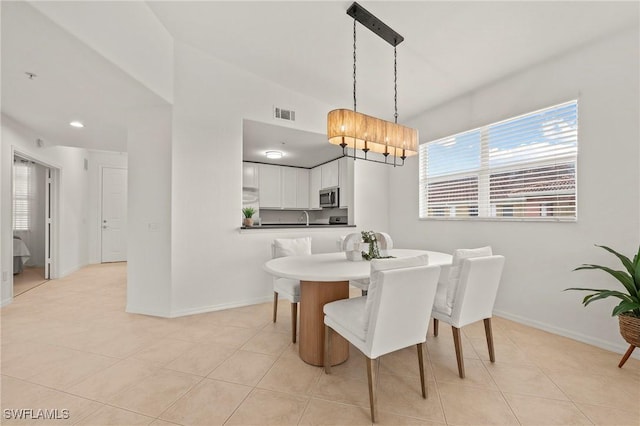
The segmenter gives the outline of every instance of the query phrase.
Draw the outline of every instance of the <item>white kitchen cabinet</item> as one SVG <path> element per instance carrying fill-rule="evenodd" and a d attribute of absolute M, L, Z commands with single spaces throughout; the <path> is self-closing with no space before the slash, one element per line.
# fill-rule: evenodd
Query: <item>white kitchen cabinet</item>
<path fill-rule="evenodd" d="M 281 167 L 281 177 L 282 193 L 281 208 L 297 208 L 297 185 L 298 169 L 290 167 Z"/>
<path fill-rule="evenodd" d="M 313 209 L 316 208 L 320 208 L 319 201 L 319 192 L 322 187 L 321 178 L 321 174 L 322 170 L 320 166 L 314 168 L 310 171 L 309 194 L 309 207 Z"/>
<path fill-rule="evenodd" d="M 335 161 L 339 163 L 339 172 L 340 194 L 340 202 L 339 204 L 341 208 L 346 208 L 350 206 L 353 192 L 353 160 L 346 157 L 343 157 Z"/>
<path fill-rule="evenodd" d="M 321 165 L 321 189 L 335 187 L 339 186 L 339 160 L 335 160 L 328 163 Z"/>
<path fill-rule="evenodd" d="M 258 172 L 259 178 L 259 193 L 260 197 L 259 204 L 260 208 L 299 209 L 309 209 L 309 182 L 310 174 L 308 169 L 272 165 L 260 164 Z"/>
<path fill-rule="evenodd" d="M 259 193 L 260 197 L 259 202 L 260 208 L 280 208 L 282 200 L 281 171 L 282 167 L 273 165 L 259 164 Z"/>
<path fill-rule="evenodd" d="M 243 179 L 242 183 L 243 187 L 248 188 L 259 188 L 259 165 L 255 163 L 243 162 Z"/>
<path fill-rule="evenodd" d="M 309 202 L 309 189 L 310 171 L 307 169 L 297 169 L 297 177 L 296 181 L 297 185 L 296 202 L 296 207 L 299 208 L 308 209 L 310 205 Z"/>

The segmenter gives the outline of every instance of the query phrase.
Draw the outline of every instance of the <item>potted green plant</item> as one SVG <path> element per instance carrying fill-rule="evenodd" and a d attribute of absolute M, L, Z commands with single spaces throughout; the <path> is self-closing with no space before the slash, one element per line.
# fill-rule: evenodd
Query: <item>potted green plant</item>
<path fill-rule="evenodd" d="M 616 270 L 604 266 L 592 264 L 584 264 L 574 270 L 584 270 L 595 269 L 604 271 L 615 278 L 623 286 L 626 291 L 621 291 L 609 289 L 577 288 L 569 288 L 565 290 L 591 291 L 592 293 L 584 297 L 582 303 L 586 306 L 595 301 L 611 297 L 621 299 L 620 303 L 613 309 L 612 316 L 618 316 L 621 336 L 631 345 L 620 362 L 619 367 L 623 366 L 635 348 L 640 346 L 640 248 L 632 260 L 625 256 L 606 246 L 598 246 L 611 253 L 619 259 L 623 265 L 625 270 Z"/>
<path fill-rule="evenodd" d="M 249 227 L 253 226 L 253 221 L 252 217 L 255 213 L 255 209 L 252 207 L 246 207 L 242 209 L 243 216 L 244 214 L 243 224 L 245 227 Z"/>

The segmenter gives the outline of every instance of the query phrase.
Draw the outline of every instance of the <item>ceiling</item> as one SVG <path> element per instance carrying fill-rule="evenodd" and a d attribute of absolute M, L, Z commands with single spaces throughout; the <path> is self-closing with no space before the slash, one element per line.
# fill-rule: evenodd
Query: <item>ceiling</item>
<path fill-rule="evenodd" d="M 638 24 L 638 4 L 634 2 L 539 2 L 377 1 L 362 1 L 363 6 L 406 38 L 398 47 L 398 93 L 399 121 L 403 122 L 430 108 L 610 34 Z M 122 151 L 126 150 L 127 112 L 133 109 L 167 103 L 129 75 L 25 2 L 2 1 L 2 111 L 58 144 Z M 352 19 L 345 13 L 351 1 L 246 2 L 182 1 L 147 1 L 150 10 L 175 39 L 291 89 L 335 107 L 352 107 Z M 357 27 L 357 95 L 359 111 L 393 120 L 393 48 L 361 25 Z M 79 131 L 68 126 L 68 122 L 81 114 L 87 126 Z M 23 72 L 33 70 L 39 76 L 30 81 Z"/>
<path fill-rule="evenodd" d="M 127 151 L 127 124 L 128 113 L 136 109 L 166 104 L 166 102 L 98 53 L 61 28 L 26 2 L 2 1 L 1 30 L 2 112 L 34 130 L 44 141 L 45 145 L 63 145 L 123 152 Z M 82 129 L 72 128 L 68 123 L 78 119 L 86 126 Z M 35 72 L 36 76 L 31 80 L 25 72 Z"/>
<path fill-rule="evenodd" d="M 425 110 L 610 33 L 638 24 L 638 5 L 633 3 L 598 2 L 444 1 L 362 1 L 362 5 L 406 39 L 398 47 L 398 96 L 400 120 L 406 120 Z M 203 51 L 244 68 L 294 90 L 311 96 L 337 107 L 350 107 L 352 103 L 353 20 L 345 13 L 352 1 L 244 2 L 163 2 L 149 2 L 150 7 L 173 36 Z M 357 28 L 357 53 L 358 111 L 393 120 L 393 47 L 359 24 Z"/>
<path fill-rule="evenodd" d="M 340 149 L 328 143 L 326 135 L 244 119 L 243 124 L 243 161 L 247 161 L 310 168 L 337 158 L 341 156 Z M 265 152 L 272 150 L 280 151 L 284 154 L 281 159 L 273 160 L 266 157 Z"/>

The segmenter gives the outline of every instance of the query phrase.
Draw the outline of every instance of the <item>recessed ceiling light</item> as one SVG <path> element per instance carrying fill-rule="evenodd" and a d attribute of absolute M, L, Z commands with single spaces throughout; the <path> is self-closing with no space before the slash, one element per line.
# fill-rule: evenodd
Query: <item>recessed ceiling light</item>
<path fill-rule="evenodd" d="M 78 121 L 72 121 L 68 124 L 71 126 L 77 128 L 83 128 L 84 126 L 84 124 L 82 122 Z"/>
<path fill-rule="evenodd" d="M 280 151 L 267 151 L 265 154 L 267 158 L 272 159 L 279 159 L 283 157 L 285 155 Z"/>

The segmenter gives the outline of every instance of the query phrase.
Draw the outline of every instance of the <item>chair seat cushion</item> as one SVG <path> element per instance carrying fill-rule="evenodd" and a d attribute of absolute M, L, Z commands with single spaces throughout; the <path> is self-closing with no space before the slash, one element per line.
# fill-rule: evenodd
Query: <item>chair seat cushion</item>
<path fill-rule="evenodd" d="M 356 298 L 344 299 L 328 303 L 324 305 L 323 309 L 324 315 L 332 320 L 330 322 L 348 331 L 359 338 L 365 341 L 366 333 L 366 321 L 364 313 L 367 297 L 358 297 Z M 339 329 L 335 331 L 341 331 Z"/>
<path fill-rule="evenodd" d="M 442 282 L 441 280 L 438 284 L 435 297 L 433 310 L 447 315 L 451 315 L 452 309 L 447 303 L 448 281 Z"/>
<path fill-rule="evenodd" d="M 274 291 L 284 296 L 286 296 L 293 302 L 298 302 L 300 298 L 300 284 L 298 280 L 296 280 L 285 278 L 278 278 L 274 280 Z"/>

